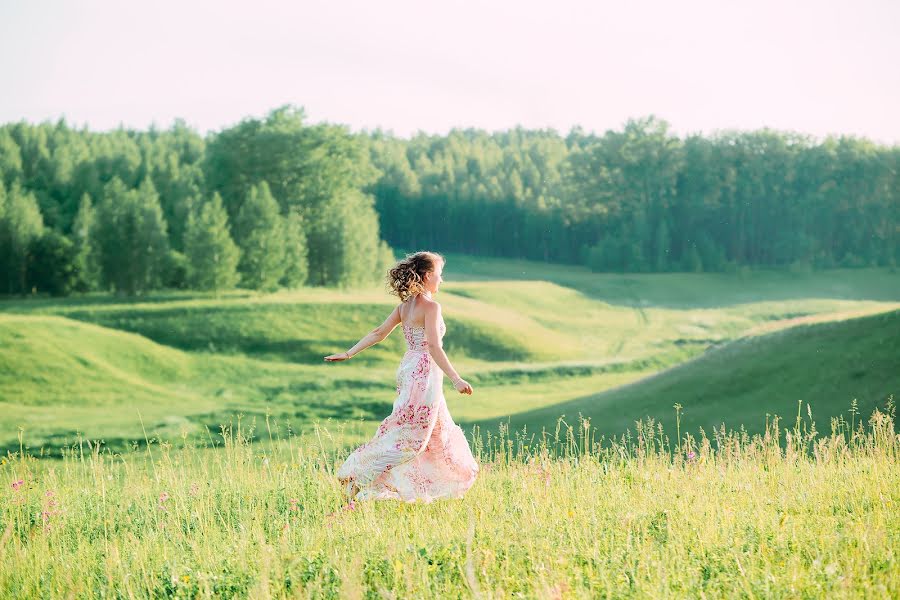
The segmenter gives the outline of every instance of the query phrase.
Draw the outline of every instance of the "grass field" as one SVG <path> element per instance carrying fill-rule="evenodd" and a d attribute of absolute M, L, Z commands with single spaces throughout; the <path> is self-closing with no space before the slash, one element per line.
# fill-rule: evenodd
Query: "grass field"
<path fill-rule="evenodd" d="M 440 298 L 448 328 L 444 346 L 458 370 L 475 386 L 473 396 L 459 396 L 445 383 L 450 411 L 465 430 L 483 470 L 463 500 L 422 505 L 389 502 L 344 505 L 333 472 L 351 447 L 370 436 L 394 402 L 394 374 L 405 344 L 399 332 L 346 363 L 326 364 L 321 357 L 346 349 L 384 319 L 396 303 L 382 290 L 305 289 L 269 294 L 234 291 L 220 296 L 173 292 L 129 300 L 99 294 L 72 299 L 0 300 L 0 541 L 0 597 L 602 598 L 816 598 L 897 597 L 900 593 L 900 443 L 892 406 L 900 386 L 900 276 L 887 270 L 847 270 L 812 273 L 741 271 L 730 274 L 593 274 L 580 268 L 450 255 Z"/>
<path fill-rule="evenodd" d="M 625 598 L 888 598 L 900 595 L 900 437 L 895 433 L 891 406 L 855 423 L 835 422 L 831 435 L 815 435 L 815 426 L 803 413 L 789 428 L 786 443 L 780 444 L 781 426 L 773 422 L 763 437 L 722 430 L 709 437 L 684 434 L 680 441 L 646 421 L 619 442 L 599 443 L 579 424 L 530 445 L 502 434 L 488 443 L 478 432 L 472 444 L 482 468 L 477 483 L 462 500 L 409 504 L 389 501 L 343 505 L 333 471 L 343 456 L 342 428 L 283 438 L 279 429 L 259 431 L 253 444 L 244 430 L 227 430 L 209 441 L 212 451 L 181 440 L 115 456 L 84 444 L 52 462 L 16 457 L 0 460 L 0 589 L 5 597 L 176 598 Z"/>
<path fill-rule="evenodd" d="M 440 299 L 448 327 L 444 345 L 458 370 L 476 387 L 475 395 L 462 397 L 445 387 L 453 416 L 463 424 L 496 429 L 502 419 L 535 432 L 560 417 L 589 416 L 598 432 L 612 436 L 646 415 L 671 423 L 671 405 L 681 403 L 689 426 L 744 425 L 755 432 L 765 425 L 765 413 L 792 412 L 798 399 L 808 400 L 823 419 L 846 411 L 854 397 L 868 411 L 900 388 L 899 319 L 859 320 L 865 315 L 900 310 L 900 275 L 884 270 L 843 270 L 801 274 L 776 271 L 742 271 L 731 274 L 594 274 L 582 268 L 518 261 L 449 255 Z M 319 422 L 351 420 L 350 429 L 362 440 L 391 408 L 394 373 L 405 343 L 398 332 L 346 363 L 325 364 L 321 357 L 349 347 L 388 315 L 395 301 L 381 289 L 342 291 L 312 288 L 269 294 L 235 291 L 221 296 L 173 292 L 130 300 L 101 295 L 65 299 L 5 300 L 0 307 L 0 448 L 15 449 L 19 426 L 24 428 L 32 451 L 54 454 L 82 435 L 121 450 L 149 438 L 207 434 L 241 414 L 249 420 L 269 417 L 301 431 Z"/>
<path fill-rule="evenodd" d="M 724 422 L 743 425 L 751 434 L 764 431 L 766 415 L 790 415 L 801 400 L 827 420 L 849 408 L 851 401 L 856 400 L 859 411 L 867 415 L 891 396 L 900 397 L 900 309 L 850 320 L 798 325 L 772 333 L 747 336 L 648 378 L 598 394 L 592 394 L 575 400 L 516 413 L 506 420 L 510 428 L 536 431 L 562 414 L 573 418 L 579 415 L 589 418 L 601 434 L 616 435 L 633 425 L 635 418 L 652 416 L 670 429 L 674 424 L 674 415 L 668 409 L 676 403 L 686 408 L 681 418 L 684 426 L 692 430 L 702 427 L 708 431 Z M 496 419 L 486 418 L 479 423 L 489 427 Z M 660 406 L 663 398 L 669 407 Z"/>

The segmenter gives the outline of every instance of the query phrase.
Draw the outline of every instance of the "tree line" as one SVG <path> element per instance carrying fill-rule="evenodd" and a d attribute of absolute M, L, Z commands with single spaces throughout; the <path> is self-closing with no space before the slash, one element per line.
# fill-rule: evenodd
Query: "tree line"
<path fill-rule="evenodd" d="M 11 123 L 0 127 L 0 294 L 109 290 L 132 295 L 159 288 L 221 290 L 237 286 L 265 290 L 304 285 L 349 286 L 377 283 L 394 259 L 391 247 L 439 250 L 587 265 L 597 271 L 720 271 L 742 266 L 894 266 L 900 253 L 900 149 L 846 136 L 816 141 L 804 135 L 766 130 L 676 138 L 665 121 L 652 117 L 629 120 L 621 130 L 595 134 L 574 127 L 565 137 L 552 130 L 454 130 L 445 136 L 420 133 L 406 140 L 381 131 L 353 133 L 343 126 L 305 123 L 304 109 L 284 106 L 203 138 L 179 120 L 167 130 L 93 132 L 58 123 Z"/>
<path fill-rule="evenodd" d="M 19 294 L 35 291 L 64 295 L 74 291 L 108 290 L 134 296 L 158 288 L 222 290 L 237 286 L 268 291 L 305 285 L 352 286 L 378 283 L 395 256 L 381 236 L 373 197 L 362 190 L 378 175 L 362 143 L 342 126 L 304 123 L 304 110 L 286 106 L 271 111 L 264 119 L 246 119 L 237 125 L 204 138 L 178 121 L 168 130 L 94 132 L 70 128 L 64 121 L 32 125 L 20 121 L 0 128 L 0 293 Z"/>
<path fill-rule="evenodd" d="M 377 131 L 369 139 L 373 163 L 384 173 L 372 186 L 384 236 L 390 244 L 587 265 L 597 271 L 638 272 L 685 271 L 728 271 L 740 266 L 810 268 L 892 266 L 900 259 L 900 146 L 886 147 L 853 136 L 829 137 L 820 142 L 801 134 L 768 130 L 717 133 L 711 136 L 691 135 L 681 139 L 671 134 L 666 121 L 652 117 L 629 120 L 621 130 L 590 135 L 575 127 L 565 137 L 552 130 L 512 130 L 491 134 L 477 130 L 455 130 L 444 136 L 417 135 L 406 141 Z"/>

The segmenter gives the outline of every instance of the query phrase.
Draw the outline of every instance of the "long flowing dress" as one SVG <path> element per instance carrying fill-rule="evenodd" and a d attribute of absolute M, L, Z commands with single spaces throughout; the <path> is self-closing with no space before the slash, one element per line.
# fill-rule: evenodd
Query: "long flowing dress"
<path fill-rule="evenodd" d="M 444 374 L 429 353 L 424 327 L 402 324 L 407 348 L 397 371 L 396 397 L 391 414 L 383 420 L 373 438 L 354 450 L 337 471 L 338 478 L 348 483 L 349 488 L 354 482 L 359 488 L 353 500 L 392 499 L 410 502 L 462 497 L 475 481 L 480 468 L 471 452 L 463 430 L 454 422 L 448 410 L 442 387 Z M 441 339 L 447 330 L 442 318 L 439 325 Z"/>

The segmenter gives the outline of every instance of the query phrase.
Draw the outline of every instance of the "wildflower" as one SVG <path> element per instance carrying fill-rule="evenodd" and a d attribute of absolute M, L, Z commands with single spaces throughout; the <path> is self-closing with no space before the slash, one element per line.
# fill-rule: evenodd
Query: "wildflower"
<path fill-rule="evenodd" d="M 549 485 L 551 477 L 551 473 L 549 469 L 542 464 L 539 469 L 540 474 L 544 480 L 545 484 Z"/>
<path fill-rule="evenodd" d="M 165 505 L 166 501 L 168 501 L 170 497 L 168 493 L 167 492 L 163 492 L 159 497 L 159 499 L 158 508 L 165 511 L 167 509 Z"/>
<path fill-rule="evenodd" d="M 696 456 L 695 452 L 691 451 L 687 454 L 687 459 L 690 461 L 694 460 L 696 457 Z"/>
<path fill-rule="evenodd" d="M 188 575 L 184 575 L 181 577 L 181 581 L 185 584 L 188 584 L 190 581 L 190 576 Z"/>
<path fill-rule="evenodd" d="M 293 498 L 289 500 L 290 508 L 290 510 L 295 512 L 299 510 L 298 507 L 299 500 Z"/>
<path fill-rule="evenodd" d="M 356 507 L 355 501 L 352 500 L 346 505 L 345 510 L 354 511 Z"/>
<path fill-rule="evenodd" d="M 12 489 L 17 492 L 24 483 L 24 480 L 19 480 L 12 483 Z"/>

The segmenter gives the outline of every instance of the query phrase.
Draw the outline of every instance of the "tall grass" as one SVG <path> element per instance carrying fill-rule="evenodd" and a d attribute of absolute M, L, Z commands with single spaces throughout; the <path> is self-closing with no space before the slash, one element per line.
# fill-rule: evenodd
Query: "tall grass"
<path fill-rule="evenodd" d="M 386 597 L 390 598 L 625 597 L 897 597 L 900 593 L 900 438 L 894 428 L 893 397 L 884 410 L 875 410 L 868 420 L 834 418 L 829 435 L 820 435 L 807 404 L 788 429 L 772 417 L 763 434 L 751 436 L 740 430 L 682 433 L 678 419 L 673 439 L 654 421 L 642 421 L 621 437 L 595 438 L 589 420 L 570 425 L 560 418 L 552 432 L 507 431 L 483 436 L 474 428 L 470 444 L 483 469 L 465 499 L 430 503 L 371 502 L 344 504 L 333 471 L 348 452 L 343 425 L 317 425 L 311 433 L 294 435 L 269 418 L 261 428 L 240 422 L 209 434 L 204 445 L 190 437 L 150 443 L 120 455 L 84 440 L 62 452 L 59 461 L 40 460 L 21 449 L 0 461 L 0 594 L 4 597 Z"/>

